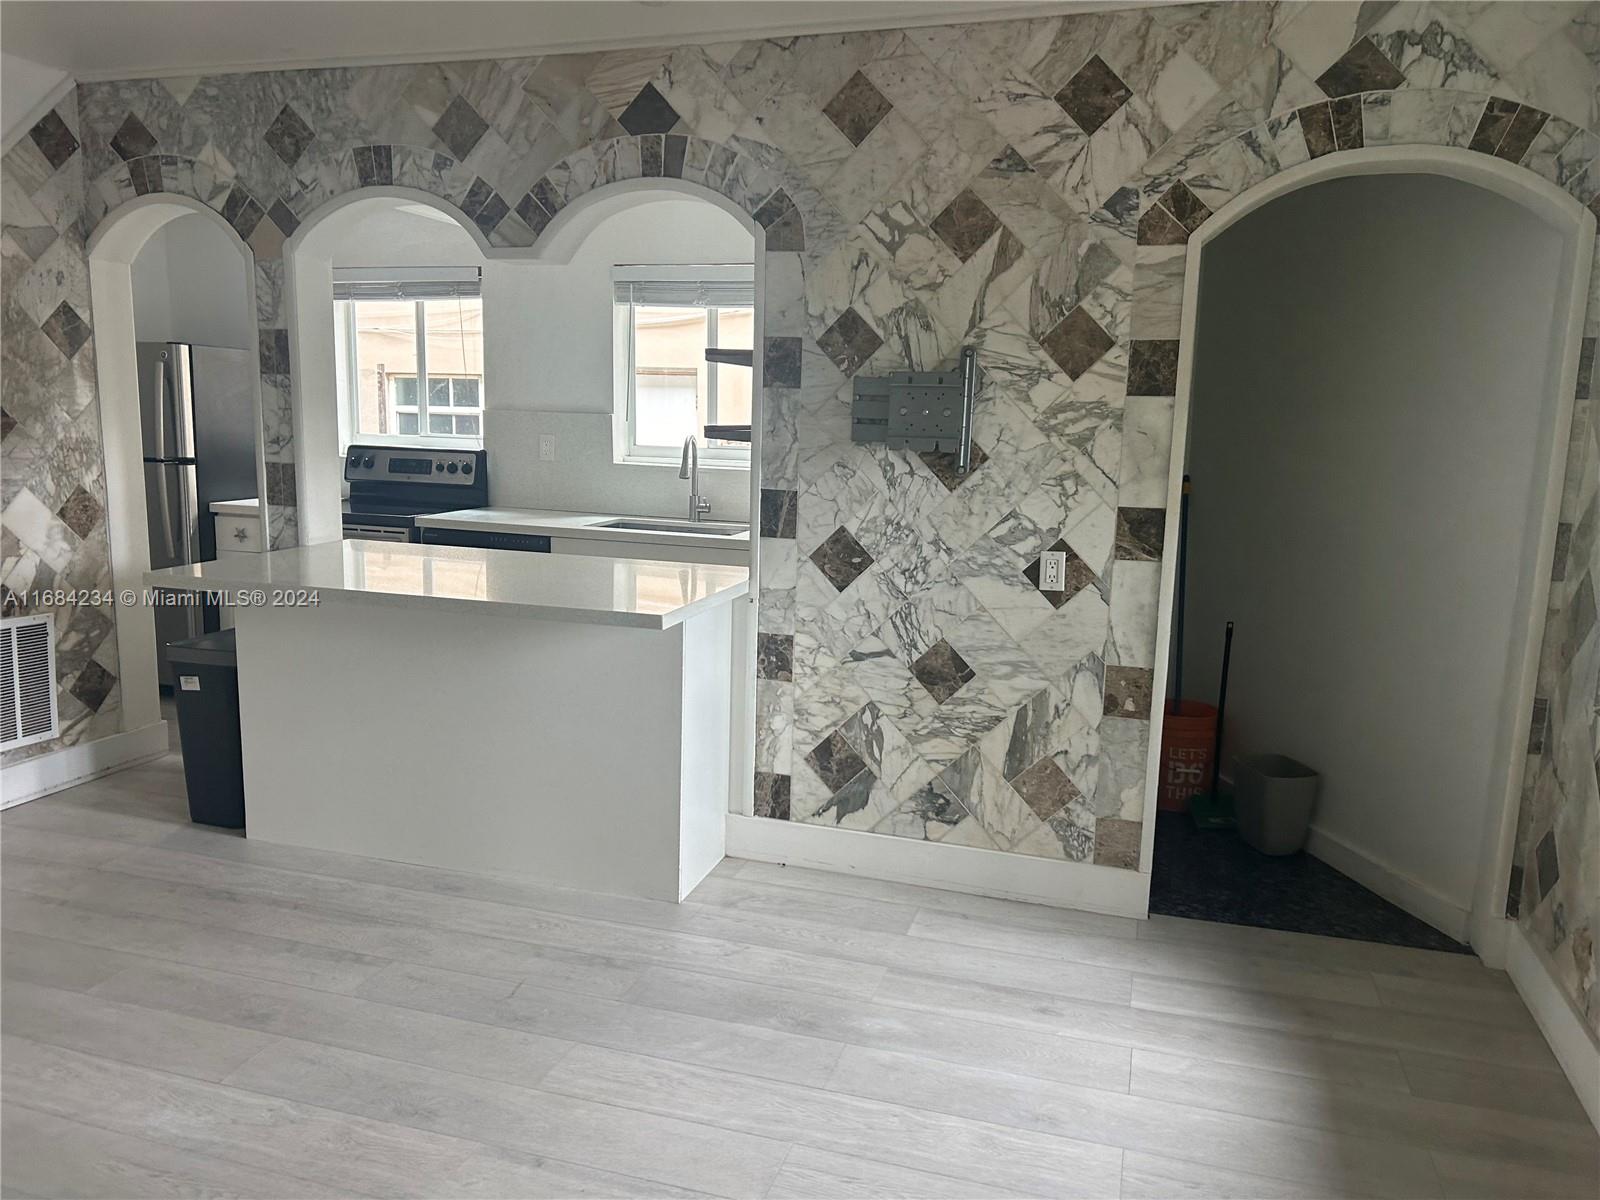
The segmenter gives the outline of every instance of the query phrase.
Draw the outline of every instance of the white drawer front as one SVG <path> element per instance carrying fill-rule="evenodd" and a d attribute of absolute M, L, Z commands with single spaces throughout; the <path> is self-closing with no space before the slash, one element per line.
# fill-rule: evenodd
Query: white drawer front
<path fill-rule="evenodd" d="M 259 518 L 219 514 L 214 517 L 216 546 L 218 552 L 262 552 L 264 548 Z"/>

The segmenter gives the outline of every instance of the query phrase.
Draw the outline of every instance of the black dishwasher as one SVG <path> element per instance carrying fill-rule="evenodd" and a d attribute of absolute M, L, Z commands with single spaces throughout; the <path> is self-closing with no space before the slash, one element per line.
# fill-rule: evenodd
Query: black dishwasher
<path fill-rule="evenodd" d="M 551 553 L 551 540 L 549 536 L 525 533 L 443 528 L 421 525 L 420 530 L 422 544 L 514 550 L 529 552 Z"/>

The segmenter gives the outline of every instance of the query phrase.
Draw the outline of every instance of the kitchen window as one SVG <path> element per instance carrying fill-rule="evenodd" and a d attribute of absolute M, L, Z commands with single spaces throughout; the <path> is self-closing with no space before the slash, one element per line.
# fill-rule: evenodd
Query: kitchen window
<path fill-rule="evenodd" d="M 334 270 L 335 341 L 342 442 L 389 443 L 479 448 L 482 444 L 483 382 L 483 316 L 480 273 L 477 268 L 388 269 L 354 268 Z"/>
<path fill-rule="evenodd" d="M 696 435 L 702 446 L 702 461 L 748 467 L 749 443 L 705 439 L 706 425 L 747 425 L 751 422 L 753 373 L 749 367 L 705 361 L 708 348 L 751 350 L 754 330 L 753 269 L 748 263 L 727 265 L 617 267 L 613 273 L 613 308 L 619 452 L 623 460 L 677 463 L 685 437 Z"/>

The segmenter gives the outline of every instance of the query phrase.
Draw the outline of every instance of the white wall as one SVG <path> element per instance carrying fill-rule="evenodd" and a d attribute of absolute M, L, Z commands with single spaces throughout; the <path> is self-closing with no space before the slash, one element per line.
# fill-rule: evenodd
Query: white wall
<path fill-rule="evenodd" d="M 135 333 L 139 341 L 174 341 L 251 350 L 258 342 L 246 301 L 248 265 L 242 252 L 214 222 L 194 213 L 174 219 L 153 234 L 133 263 Z"/>
<path fill-rule="evenodd" d="M 620 263 L 750 262 L 754 239 L 740 223 L 713 204 L 674 194 L 615 213 L 598 224 L 566 264 L 485 259 L 461 226 L 428 214 L 426 206 L 389 198 L 366 198 L 331 214 L 310 231 L 294 253 L 293 282 L 299 339 L 311 350 L 302 361 L 330 365 L 299 382 L 310 404 L 333 406 L 332 333 L 318 333 L 333 266 L 482 266 L 485 316 L 485 443 L 490 455 L 491 502 L 495 505 L 676 516 L 685 510 L 688 485 L 678 480 L 676 467 L 616 464 L 612 453 L 613 366 L 612 362 L 611 267 Z M 749 478 L 746 470 L 702 469 L 702 490 L 711 497 L 714 518 L 744 520 L 749 512 Z M 539 436 L 555 437 L 555 461 L 538 460 Z"/>
<path fill-rule="evenodd" d="M 64 70 L 0 51 L 0 132 L 0 143 L 8 150 L 42 115 L 47 101 L 68 79 Z"/>
<path fill-rule="evenodd" d="M 1464 911 L 1470 907 L 1492 778 L 1503 698 L 1511 682 L 1515 602 L 1535 570 L 1539 459 L 1555 405 L 1550 347 L 1559 249 L 1557 236 L 1512 202 L 1452 179 L 1386 175 L 1335 180 L 1286 195 L 1217 237 L 1204 250 L 1197 317 L 1194 399 L 1187 468 L 1193 476 L 1185 693 L 1213 700 L 1225 620 L 1237 622 L 1227 713 L 1227 752 L 1283 752 L 1323 772 L 1317 829 Z"/>

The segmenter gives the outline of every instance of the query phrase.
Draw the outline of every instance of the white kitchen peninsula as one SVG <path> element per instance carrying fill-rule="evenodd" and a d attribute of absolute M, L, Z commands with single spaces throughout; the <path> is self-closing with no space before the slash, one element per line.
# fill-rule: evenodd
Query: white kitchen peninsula
<path fill-rule="evenodd" d="M 237 632 L 247 837 L 441 867 L 518 873 L 559 885 L 678 901 L 721 859 L 728 802 L 733 605 L 748 594 L 748 571 L 742 567 L 347 540 L 150 572 L 146 581 L 165 589 L 232 592 Z"/>

